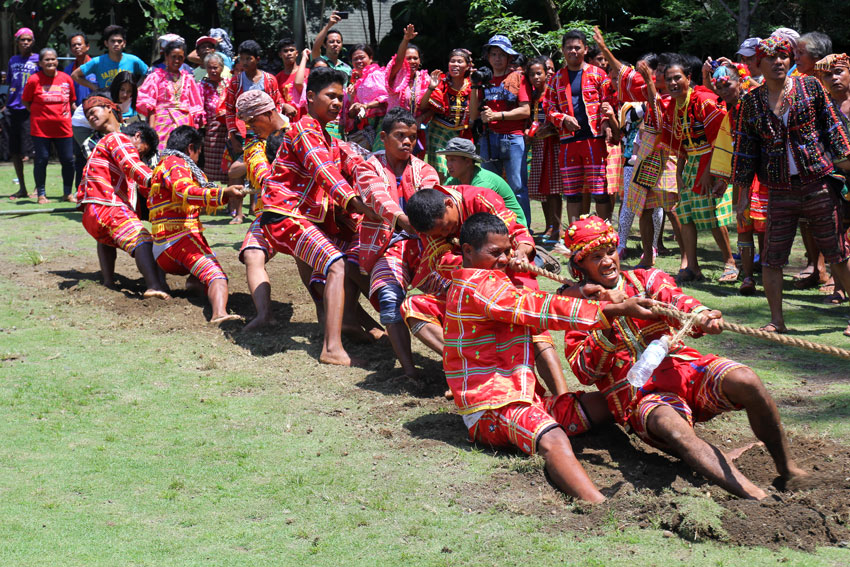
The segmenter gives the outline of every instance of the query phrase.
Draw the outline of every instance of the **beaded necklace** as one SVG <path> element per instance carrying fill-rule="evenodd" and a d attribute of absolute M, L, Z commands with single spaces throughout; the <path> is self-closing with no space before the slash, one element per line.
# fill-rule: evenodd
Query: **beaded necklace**
<path fill-rule="evenodd" d="M 673 138 L 678 141 L 677 155 L 679 153 L 683 141 L 686 135 L 689 145 L 693 145 L 691 134 L 691 126 L 688 121 L 688 109 L 690 105 L 693 89 L 689 88 L 683 102 L 675 101 L 673 124 Z"/>

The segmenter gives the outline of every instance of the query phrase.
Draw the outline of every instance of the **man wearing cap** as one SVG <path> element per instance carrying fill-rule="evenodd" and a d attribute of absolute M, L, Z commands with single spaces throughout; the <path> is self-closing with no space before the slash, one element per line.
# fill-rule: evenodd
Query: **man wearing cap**
<path fill-rule="evenodd" d="M 193 72 L 196 82 L 200 82 L 206 75 L 205 60 L 206 56 L 212 53 L 216 53 L 221 57 L 224 64 L 224 68 L 221 75 L 225 80 L 230 78 L 233 65 L 232 59 L 222 51 L 218 51 L 218 41 L 214 38 L 210 36 L 202 36 L 196 40 L 196 46 L 194 51 L 187 55 L 186 60 L 191 63 L 198 66 Z"/>
<path fill-rule="evenodd" d="M 516 214 L 519 223 L 528 227 L 529 223 L 513 192 L 510 187 L 501 176 L 479 166 L 482 160 L 477 153 L 473 141 L 464 138 L 456 137 L 449 140 L 445 148 L 435 153 L 446 156 L 447 169 L 450 176 L 446 181 L 446 186 L 467 185 L 491 189 L 502 198 L 507 208 Z"/>
<path fill-rule="evenodd" d="M 124 49 L 126 45 L 126 33 L 123 27 L 115 25 L 110 25 L 103 31 L 103 38 L 104 44 L 107 49 L 107 53 L 93 58 L 86 63 L 74 69 L 71 76 L 76 82 L 93 90 L 109 87 L 115 76 L 122 71 L 127 71 L 137 77 L 147 74 L 148 67 L 142 60 L 133 55 L 124 53 Z M 97 83 L 95 84 L 85 78 L 91 73 L 95 74 Z"/>
<path fill-rule="evenodd" d="M 840 192 L 843 183 L 834 176 L 836 167 L 845 172 L 850 170 L 850 135 L 820 82 L 813 77 L 796 77 L 788 75 L 793 50 L 789 41 L 779 36 L 772 36 L 758 43 L 755 53 L 765 80 L 763 85 L 745 94 L 741 101 L 735 136 L 733 166 L 733 184 L 749 187 L 757 173 L 760 182 L 768 187 L 768 206 L 764 248 L 762 258 L 764 287 L 771 311 L 771 320 L 762 330 L 781 333 L 786 332 L 782 306 L 782 269 L 788 260 L 799 220 L 806 218 L 817 247 L 831 267 L 834 279 L 846 289 L 850 289 L 850 247 L 842 230 Z"/>
<path fill-rule="evenodd" d="M 603 109 L 604 103 L 615 103 L 614 92 L 606 72 L 600 68 L 586 63 L 587 41 L 585 34 L 578 30 L 570 30 L 563 35 L 562 50 L 566 65 L 550 79 L 543 103 L 547 118 L 558 130 L 560 139 L 559 162 L 566 200 L 569 222 L 575 221 L 582 212 L 583 195 L 592 195 L 600 217 L 607 219 L 611 217 L 613 206 L 607 191 L 606 172 L 607 143 L 613 142 L 609 120 Z"/>
<path fill-rule="evenodd" d="M 115 286 L 114 275 L 117 248 L 121 248 L 135 259 L 137 267 L 144 277 L 146 286 L 145 297 L 169 298 L 164 276 L 155 263 L 152 252 L 152 237 L 139 220 L 136 210 L 139 195 L 147 197 L 152 171 L 141 159 L 133 139 L 120 132 L 121 111 L 111 99 L 96 93 L 85 100 L 83 106 L 85 114 L 94 130 L 104 135 L 94 149 L 85 167 L 82 181 L 77 190 L 76 200 L 83 213 L 82 225 L 97 242 L 97 250 L 104 286 L 111 287 Z"/>
<path fill-rule="evenodd" d="M 263 91 L 247 91 L 238 97 L 236 103 L 237 117 L 253 130 L 257 137 L 245 146 L 243 156 L 247 179 L 255 191 L 261 191 L 264 183 L 271 173 L 271 165 L 266 155 L 266 143 L 268 138 L 284 132 L 288 124 L 276 109 L 273 99 Z M 263 235 L 260 211 L 250 226 L 246 234 L 239 252 L 239 260 L 246 266 L 246 276 L 249 290 L 258 315 L 243 330 L 253 331 L 272 322 L 271 313 L 270 281 L 264 265 L 277 253 Z M 257 209 L 262 211 L 261 199 L 257 204 Z"/>
<path fill-rule="evenodd" d="M 470 99 L 470 124 L 480 117 L 485 127 L 480 143 L 483 167 L 500 176 L 503 170 L 506 181 L 514 193 L 526 219 L 531 219 L 530 204 L 527 187 L 527 174 L 524 132 L 526 121 L 530 115 L 530 88 L 521 70 L 511 71 L 511 63 L 518 54 L 512 47 L 510 40 L 502 35 L 495 35 L 483 46 L 482 55 L 488 61 L 493 71 L 493 78 L 480 89 L 473 88 Z M 479 109 L 479 100 L 483 106 Z"/>
<path fill-rule="evenodd" d="M 712 354 L 705 355 L 681 342 L 670 344 L 667 353 L 642 386 L 634 388 L 629 381 L 630 371 L 652 341 L 669 338 L 681 324 L 676 319 L 661 317 L 654 320 L 621 316 L 610 319 L 610 329 L 566 331 L 565 354 L 574 374 L 583 385 L 595 384 L 605 396 L 614 419 L 647 443 L 678 456 L 697 472 L 728 491 L 743 498 L 762 499 L 768 495 L 743 475 L 734 465 L 730 457 L 696 435 L 692 424 L 709 420 L 718 414 L 745 408 L 755 436 L 762 441 L 773 459 L 778 472 L 788 488 L 809 475 L 792 461 L 776 406 L 758 376 L 743 364 Z M 614 229 L 601 218 L 589 216 L 572 223 L 565 233 L 565 243 L 571 251 L 570 271 L 580 284 L 597 284 L 608 290 L 619 291 L 627 298 L 644 297 L 699 316 L 690 337 L 721 333 L 722 314 L 705 306 L 679 289 L 669 275 L 657 269 L 621 271 L 617 248 L 619 239 Z"/>
<path fill-rule="evenodd" d="M 761 85 L 762 80 L 762 76 L 757 64 L 755 54 L 755 48 L 762 39 L 758 37 L 752 37 L 745 40 L 740 44 L 739 49 L 736 54 L 740 56 L 740 60 L 747 68 L 750 74 L 750 79 L 753 83 L 753 87 Z"/>

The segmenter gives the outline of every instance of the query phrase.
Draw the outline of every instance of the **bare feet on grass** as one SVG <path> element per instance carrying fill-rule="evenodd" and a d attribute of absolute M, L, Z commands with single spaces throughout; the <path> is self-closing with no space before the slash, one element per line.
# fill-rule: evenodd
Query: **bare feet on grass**
<path fill-rule="evenodd" d="M 150 298 L 155 298 L 163 300 L 168 300 L 172 297 L 166 292 L 162 290 L 156 289 L 148 289 L 144 292 L 143 296 L 145 299 Z"/>
<path fill-rule="evenodd" d="M 324 348 L 319 358 L 319 361 L 324 364 L 336 365 L 350 367 L 364 367 L 368 364 L 365 360 L 350 356 L 343 349 L 338 352 L 330 352 L 325 349 Z"/>
<path fill-rule="evenodd" d="M 751 449 L 757 446 L 761 446 L 765 445 L 759 441 L 757 442 L 753 442 L 741 447 L 733 449 L 730 451 L 724 453 L 728 460 L 733 461 L 737 460 L 741 456 L 746 452 Z"/>

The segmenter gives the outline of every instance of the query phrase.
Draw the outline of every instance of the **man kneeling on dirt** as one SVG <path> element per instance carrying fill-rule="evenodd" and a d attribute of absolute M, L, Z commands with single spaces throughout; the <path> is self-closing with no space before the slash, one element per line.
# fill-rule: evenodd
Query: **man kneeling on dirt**
<path fill-rule="evenodd" d="M 472 441 L 494 446 L 514 446 L 528 454 L 540 453 L 554 485 L 567 494 L 592 502 L 600 502 L 605 498 L 594 485 L 572 452 L 568 435 L 576 435 L 611 418 L 599 393 L 569 392 L 554 396 L 545 394 L 535 375 L 532 336 L 546 330 L 602 330 L 609 327 L 608 319 L 620 316 L 653 316 L 644 306 L 650 304 L 646 299 L 632 298 L 619 304 L 578 299 L 519 288 L 504 274 L 513 248 L 504 220 L 489 213 L 475 213 L 464 222 L 460 234 L 463 268 L 454 271 L 446 302 L 443 363 L 447 380 Z"/>
<path fill-rule="evenodd" d="M 762 500 L 767 494 L 737 470 L 728 456 L 695 434 L 692 423 L 706 421 L 725 411 L 745 409 L 756 437 L 764 443 L 787 487 L 808 476 L 791 458 L 776 406 L 758 376 L 749 368 L 731 360 L 714 355 L 705 355 L 679 342 L 670 346 L 669 352 L 644 386 L 636 390 L 627 380 L 628 373 L 650 342 L 672 333 L 678 324 L 676 320 L 640 320 L 625 316 L 613 320 L 609 329 L 567 332 L 565 339 L 566 356 L 574 373 L 582 384 L 595 384 L 606 396 L 609 408 L 618 423 L 628 427 L 647 443 L 681 458 L 696 471 L 735 495 Z M 720 333 L 721 312 L 704 307 L 698 300 L 683 293 L 666 273 L 656 269 L 621 271 L 617 251 L 618 235 L 608 223 L 597 217 L 589 216 L 576 221 L 566 231 L 565 242 L 572 252 L 570 268 L 580 284 L 594 283 L 611 290 L 621 290 L 629 297 L 647 297 L 687 313 L 702 314 L 691 336 Z"/>

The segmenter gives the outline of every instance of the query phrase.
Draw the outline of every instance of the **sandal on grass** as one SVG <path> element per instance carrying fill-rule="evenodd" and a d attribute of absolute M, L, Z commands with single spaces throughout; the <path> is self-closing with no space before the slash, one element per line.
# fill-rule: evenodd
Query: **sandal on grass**
<path fill-rule="evenodd" d="M 724 268 L 724 272 L 717 282 L 722 283 L 729 283 L 736 282 L 740 273 L 738 268 L 733 264 L 727 264 Z"/>
<path fill-rule="evenodd" d="M 831 294 L 826 296 L 823 300 L 823 303 L 829 305 L 838 305 L 843 303 L 847 300 L 846 293 L 843 292 L 843 290 L 835 290 Z"/>
<path fill-rule="evenodd" d="M 701 273 L 697 273 L 693 272 L 690 268 L 684 268 L 679 270 L 678 274 L 675 279 L 677 285 L 681 285 L 682 283 L 693 282 L 701 282 L 705 280 L 705 276 Z"/>
<path fill-rule="evenodd" d="M 759 328 L 759 330 L 770 333 L 783 334 L 787 333 L 788 329 L 785 327 L 780 327 L 774 323 L 771 322 Z"/>
<path fill-rule="evenodd" d="M 744 296 L 751 296 L 755 294 L 756 288 L 756 283 L 753 277 L 748 276 L 743 278 L 741 285 L 739 288 L 739 293 Z"/>

